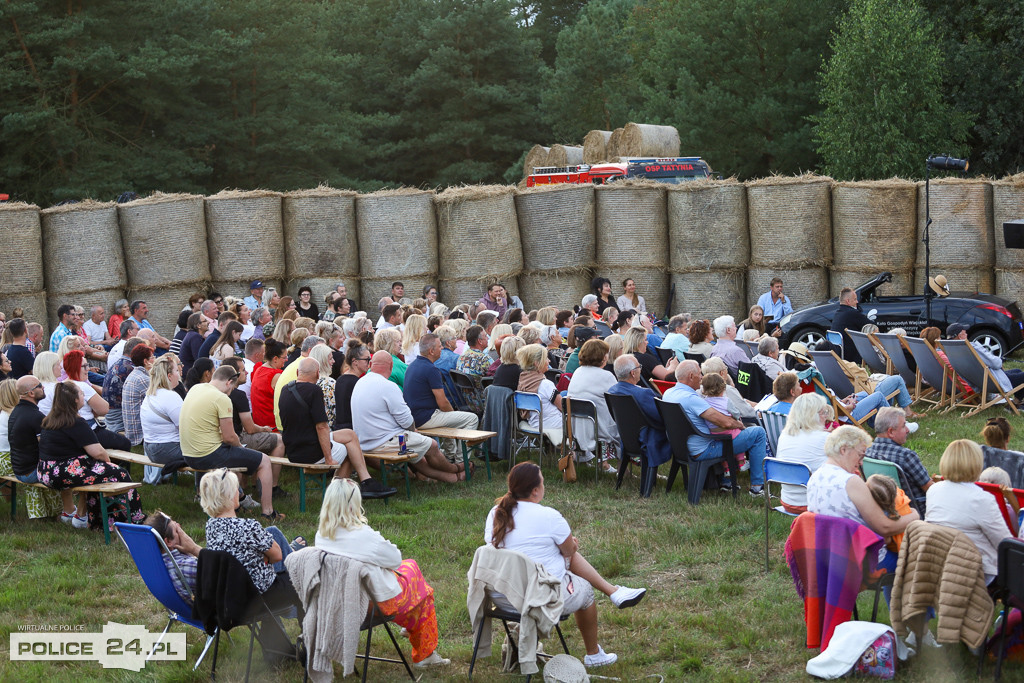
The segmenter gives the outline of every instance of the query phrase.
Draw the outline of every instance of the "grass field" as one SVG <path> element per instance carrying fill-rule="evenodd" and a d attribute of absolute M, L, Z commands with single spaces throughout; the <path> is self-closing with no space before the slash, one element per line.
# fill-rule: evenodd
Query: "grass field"
<path fill-rule="evenodd" d="M 611 476 L 595 484 L 592 469 L 580 468 L 580 481 L 565 485 L 546 458 L 547 504 L 561 510 L 581 541 L 583 554 L 613 583 L 649 587 L 648 597 L 635 608 L 617 611 L 605 597 L 599 597 L 600 640 L 606 651 L 619 653 L 618 664 L 591 672 L 629 681 L 660 673 L 667 681 L 783 681 L 805 679 L 804 662 L 818 652 L 805 649 L 803 615 L 782 551 L 790 519 L 773 513 L 769 526 L 771 570 L 764 570 L 764 502 L 742 492 L 739 498 L 708 491 L 698 507 L 689 506 L 680 480 L 671 494 L 665 495 L 663 480 L 650 500 L 638 499 L 636 477 L 615 492 Z M 4 511 L 0 525 L 0 648 L 7 649 L 8 635 L 22 625 L 84 625 L 86 632 L 99 631 L 107 621 L 144 625 L 158 632 L 165 625 L 164 611 L 146 590 L 127 552 L 117 540 L 107 547 L 99 533 L 74 530 L 55 521 L 28 521 L 22 508 L 13 524 Z M 417 561 L 434 588 L 441 633 L 440 654 L 453 660 L 449 668 L 427 672 L 422 681 L 466 680 L 473 641 L 466 606 L 466 574 L 475 548 L 482 543 L 484 519 L 495 498 L 504 492 L 505 465 L 498 464 L 492 481 L 487 482 L 482 467 L 468 486 L 415 484 L 411 502 L 397 495 L 388 506 L 373 500 L 365 506 L 370 523 Z M 10 662 L 6 652 L 0 660 L 0 680 L 199 681 L 209 679 L 209 657 L 195 674 L 190 670 L 205 638 L 188 628 L 188 662 L 154 662 L 140 672 L 102 668 L 98 663 Z M 925 418 L 907 445 L 917 450 L 930 472 L 937 472 L 942 449 L 954 438 L 976 438 L 987 416 L 1006 414 L 998 407 L 969 420 L 954 416 Z M 205 516 L 192 498 L 192 479 L 180 476 L 178 486 L 143 487 L 141 494 L 145 511 L 163 508 L 202 544 Z M 961 646 L 928 651 L 900 670 L 899 679 L 911 681 L 955 681 L 973 677 L 975 662 Z M 289 517 L 279 525 L 288 536 L 314 537 L 320 497 L 312 493 L 306 514 L 298 513 L 296 475 L 288 471 L 281 480 L 292 496 L 278 506 Z M 220 680 L 242 680 L 249 632 L 239 628 L 232 644 L 223 638 L 217 667 Z M 264 671 L 258 651 L 254 657 L 254 680 L 302 680 L 302 670 L 295 664 L 276 671 Z M 478 662 L 474 677 L 485 682 L 501 678 L 498 654 Z M 369 673 L 373 681 L 398 681 L 403 675 L 398 666 L 374 662 Z M 572 654 L 582 658 L 582 641 L 571 619 L 563 626 Z M 1024 680 L 1019 664 L 1004 669 L 1006 680 Z M 870 593 L 863 593 L 860 602 L 862 617 L 870 616 Z M 382 632 L 374 651 L 385 656 L 390 646 Z M 556 652 L 556 638 L 547 642 L 547 652 Z M 1010 447 L 1024 448 L 1019 437 Z M 496 652 L 502 639 L 495 635 Z"/>

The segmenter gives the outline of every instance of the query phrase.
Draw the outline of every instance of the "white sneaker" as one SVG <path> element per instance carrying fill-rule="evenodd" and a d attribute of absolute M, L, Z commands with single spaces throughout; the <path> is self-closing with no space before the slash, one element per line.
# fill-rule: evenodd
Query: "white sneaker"
<path fill-rule="evenodd" d="M 628 608 L 635 605 L 641 601 L 646 593 L 646 588 L 630 588 L 619 586 L 609 597 L 612 602 L 620 609 Z"/>
<path fill-rule="evenodd" d="M 587 654 L 584 659 L 584 665 L 588 668 L 592 668 L 614 664 L 617 660 L 617 655 L 613 653 L 606 653 L 600 645 L 598 653 L 593 655 Z"/>
<path fill-rule="evenodd" d="M 77 529 L 85 529 L 89 526 L 87 517 L 80 517 L 76 514 L 73 518 L 71 523 L 73 527 Z"/>
<path fill-rule="evenodd" d="M 247 495 L 239 502 L 239 506 L 244 509 L 248 509 L 261 508 L 261 504 L 253 499 L 251 495 Z"/>
<path fill-rule="evenodd" d="M 451 659 L 443 658 L 435 651 L 422 661 L 414 663 L 415 667 L 423 669 L 433 666 L 446 666 L 451 664 Z"/>
<path fill-rule="evenodd" d="M 938 649 L 942 647 L 942 645 L 937 643 L 934 636 L 930 630 L 926 630 L 922 638 L 922 645 Z M 918 648 L 916 634 L 912 630 L 906 639 L 907 646 L 911 648 Z"/>
<path fill-rule="evenodd" d="M 72 510 L 73 511 L 69 514 L 62 511 L 60 515 L 60 520 L 64 523 L 69 525 L 73 523 L 73 520 L 77 514 L 77 507 Z"/>
<path fill-rule="evenodd" d="M 917 422 L 913 422 L 907 421 L 906 425 L 909 434 L 912 434 L 919 430 L 919 425 Z"/>

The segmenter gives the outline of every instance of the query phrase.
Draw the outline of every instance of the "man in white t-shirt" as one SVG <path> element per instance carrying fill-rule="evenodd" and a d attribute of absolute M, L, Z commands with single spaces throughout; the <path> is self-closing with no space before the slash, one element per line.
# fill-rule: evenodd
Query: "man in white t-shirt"
<path fill-rule="evenodd" d="M 121 323 L 120 330 L 120 340 L 111 349 L 108 355 L 107 362 L 107 367 L 112 368 L 122 356 L 124 353 L 125 346 L 128 340 L 138 335 L 140 328 L 136 322 L 130 318 L 125 320 Z"/>
<path fill-rule="evenodd" d="M 102 305 L 95 305 L 91 307 L 90 315 L 90 319 L 84 322 L 83 328 L 88 337 L 90 342 L 94 344 L 100 344 L 108 348 L 115 344 L 116 340 L 110 336 L 105 319 L 105 311 Z"/>
<path fill-rule="evenodd" d="M 265 350 L 265 341 L 258 339 L 251 339 L 245 344 L 243 361 L 247 375 L 246 381 L 238 387 L 246 396 L 251 401 L 251 375 L 255 367 L 259 366 L 264 362 Z"/>

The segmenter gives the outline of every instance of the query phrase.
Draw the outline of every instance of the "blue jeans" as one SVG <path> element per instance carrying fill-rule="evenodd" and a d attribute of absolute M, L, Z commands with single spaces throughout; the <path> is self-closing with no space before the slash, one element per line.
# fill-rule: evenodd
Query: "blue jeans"
<path fill-rule="evenodd" d="M 282 559 L 272 565 L 276 573 L 283 573 L 285 570 L 284 560 L 292 551 L 290 544 L 283 532 L 277 526 L 271 526 L 266 528 L 282 550 Z"/>
<path fill-rule="evenodd" d="M 23 483 L 31 484 L 38 483 L 38 476 L 36 471 L 32 471 L 29 475 L 14 475 L 17 479 Z"/>
<path fill-rule="evenodd" d="M 766 434 L 763 428 L 758 426 L 753 426 L 742 430 L 737 436 L 732 439 L 733 453 L 746 452 L 750 463 L 750 477 L 752 486 L 758 486 L 763 485 L 763 462 L 766 452 Z M 722 457 L 722 441 L 712 441 L 706 450 L 699 455 L 697 460 Z"/>
<path fill-rule="evenodd" d="M 90 370 L 88 373 L 88 378 L 89 382 L 98 386 L 102 386 L 105 378 L 105 375 Z"/>
<path fill-rule="evenodd" d="M 899 392 L 895 398 L 896 404 L 900 407 L 905 408 L 911 405 L 912 400 L 904 380 L 901 376 L 890 376 L 876 385 L 876 392 L 888 397 L 894 390 Z"/>
<path fill-rule="evenodd" d="M 884 394 L 877 392 L 869 395 L 864 392 L 860 392 L 855 395 L 858 400 L 857 404 L 851 412 L 854 419 L 859 422 L 862 418 L 873 410 L 889 406 Z M 873 427 L 874 421 L 874 415 L 868 420 L 868 424 Z"/>

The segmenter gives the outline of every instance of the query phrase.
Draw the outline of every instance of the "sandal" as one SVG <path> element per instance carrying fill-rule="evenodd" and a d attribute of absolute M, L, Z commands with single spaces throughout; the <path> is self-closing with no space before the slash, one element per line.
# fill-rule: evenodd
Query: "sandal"
<path fill-rule="evenodd" d="M 285 519 L 286 517 L 283 513 L 278 513 L 275 509 L 270 513 L 261 513 L 261 517 L 268 519 L 271 522 L 276 523 Z"/>
<path fill-rule="evenodd" d="M 303 549 L 307 547 L 307 542 L 302 536 L 298 536 L 290 543 L 290 546 L 294 552 Z"/>

